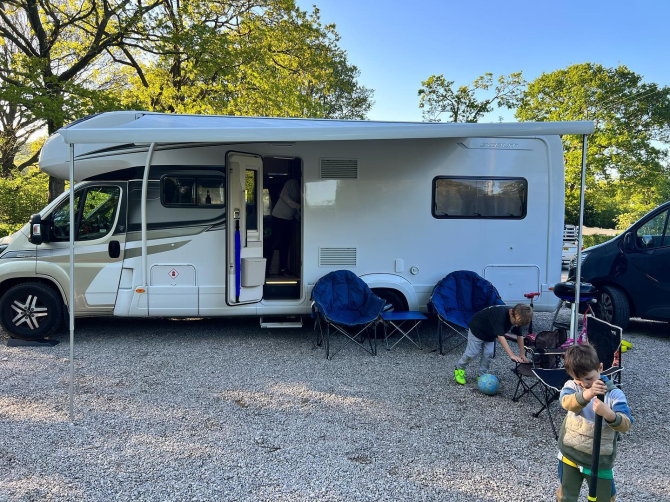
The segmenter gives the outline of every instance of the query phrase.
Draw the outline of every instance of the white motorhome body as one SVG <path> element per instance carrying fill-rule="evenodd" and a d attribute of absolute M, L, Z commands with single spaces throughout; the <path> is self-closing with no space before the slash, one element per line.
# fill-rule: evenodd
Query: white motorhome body
<path fill-rule="evenodd" d="M 455 270 L 473 270 L 495 284 L 506 304 L 525 302 L 524 293 L 541 292 L 535 304 L 537 310 L 553 310 L 558 302 L 549 288 L 559 281 L 564 211 L 564 173 L 561 134 L 589 134 L 594 128 L 592 122 L 496 124 L 432 124 L 172 115 L 113 111 L 74 123 L 52 136 L 41 151 L 40 168 L 51 175 L 68 178 L 70 144 L 74 146 L 74 174 L 77 183 L 75 311 L 76 315 L 167 316 L 304 315 L 310 312 L 310 291 L 318 279 L 332 270 L 349 269 L 361 277 L 371 288 L 398 307 L 425 311 L 432 289 L 441 278 Z M 4 250 L 0 241 L 0 289 L 5 292 L 18 284 L 37 281 L 55 289 L 68 306 L 69 225 L 69 200 L 66 193 L 39 214 L 46 224 L 47 242 L 32 246 L 23 235 L 15 235 Z M 270 232 L 271 211 L 286 180 L 297 179 L 301 188 L 301 218 L 293 221 L 289 276 L 278 276 Z M 240 263 L 235 260 L 235 224 L 241 232 Z M 236 295 L 236 271 L 241 266 L 240 293 Z M 264 256 L 275 262 L 266 270 Z"/>

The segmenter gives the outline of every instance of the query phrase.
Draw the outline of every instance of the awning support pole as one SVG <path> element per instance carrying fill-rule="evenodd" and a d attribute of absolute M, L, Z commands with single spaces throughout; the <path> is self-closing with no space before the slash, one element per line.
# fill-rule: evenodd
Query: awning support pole
<path fill-rule="evenodd" d="M 580 201 L 578 236 L 576 264 L 575 287 L 575 301 L 572 314 L 570 330 L 573 341 L 577 341 L 577 330 L 579 311 L 579 307 L 581 284 L 581 260 L 583 240 L 583 227 L 585 196 L 586 172 L 587 139 L 587 135 L 583 135 L 583 148 L 581 178 Z"/>
<path fill-rule="evenodd" d="M 75 319 L 75 225 L 74 168 L 74 144 L 70 144 L 69 159 L 69 180 L 70 184 L 69 189 L 69 244 L 70 248 L 69 279 L 69 303 L 68 301 L 69 313 L 70 349 L 69 407 L 69 421 L 74 424 L 73 388 L 74 384 L 74 341 Z"/>
<path fill-rule="evenodd" d="M 148 263 L 147 240 L 147 199 L 149 174 L 152 158 L 156 144 L 157 143 L 151 143 L 147 157 L 144 171 L 142 187 L 141 212 L 141 228 L 142 250 L 142 257 L 141 261 L 142 265 L 142 285 L 146 292 L 148 285 Z"/>

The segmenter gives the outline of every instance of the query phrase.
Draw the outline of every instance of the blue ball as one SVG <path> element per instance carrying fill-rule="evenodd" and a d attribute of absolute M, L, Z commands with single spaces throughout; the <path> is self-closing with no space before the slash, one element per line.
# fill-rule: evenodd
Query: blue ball
<path fill-rule="evenodd" d="M 487 395 L 494 395 L 498 392 L 499 388 L 499 381 L 495 375 L 489 374 L 485 374 L 480 376 L 478 380 L 478 389 L 483 393 Z"/>

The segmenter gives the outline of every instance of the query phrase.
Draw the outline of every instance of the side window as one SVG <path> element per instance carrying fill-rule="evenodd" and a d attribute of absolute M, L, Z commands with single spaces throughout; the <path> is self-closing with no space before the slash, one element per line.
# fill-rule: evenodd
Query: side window
<path fill-rule="evenodd" d="M 66 198 L 53 212 L 51 218 L 52 223 L 51 238 L 52 241 L 69 241 L 70 229 L 70 210 L 69 197 Z M 81 190 L 75 193 L 75 222 L 78 218 L 79 202 L 82 191 Z"/>
<path fill-rule="evenodd" d="M 438 177 L 433 180 L 433 204 L 432 213 L 435 218 L 444 219 L 454 218 L 463 219 L 493 218 L 498 219 L 523 219 L 526 215 L 528 189 L 526 180 L 522 178 L 451 177 Z"/>
<path fill-rule="evenodd" d="M 198 206 L 215 206 L 223 207 L 225 204 L 225 189 L 223 180 L 211 179 L 197 179 L 197 192 L 198 196 L 197 201 Z"/>
<path fill-rule="evenodd" d="M 166 206 L 195 206 L 195 178 L 175 177 L 165 176 L 162 181 L 162 203 Z"/>
<path fill-rule="evenodd" d="M 177 176 L 164 176 L 161 181 L 161 202 L 163 206 L 170 207 L 207 207 L 212 208 L 225 206 L 225 183 L 223 178 L 187 177 Z"/>
<path fill-rule="evenodd" d="M 77 241 L 93 240 L 102 238 L 112 232 L 116 216 L 120 194 L 120 188 L 108 186 L 102 187 L 89 188 L 86 193 L 86 198 L 82 210 L 82 215 L 79 225 Z"/>
<path fill-rule="evenodd" d="M 638 249 L 645 250 L 652 249 L 669 244 L 667 236 L 664 243 L 664 233 L 666 225 L 666 221 L 668 216 L 668 211 L 664 211 L 653 218 L 637 229 L 636 234 L 636 244 Z"/>

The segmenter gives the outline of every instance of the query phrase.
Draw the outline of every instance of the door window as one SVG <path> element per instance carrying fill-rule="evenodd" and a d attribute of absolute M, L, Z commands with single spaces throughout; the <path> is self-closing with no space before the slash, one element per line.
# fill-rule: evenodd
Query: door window
<path fill-rule="evenodd" d="M 120 194 L 120 187 L 106 186 L 104 187 L 91 187 L 86 190 L 84 204 L 81 204 L 82 189 L 75 196 L 76 241 L 82 241 L 95 240 L 103 237 L 112 232 L 116 216 Z M 70 236 L 69 229 L 70 220 L 69 215 L 69 197 L 52 213 L 52 231 L 51 240 L 56 242 L 61 241 L 68 241 Z"/>
<path fill-rule="evenodd" d="M 89 188 L 87 191 L 82 213 L 82 217 L 79 224 L 78 241 L 94 240 L 104 237 L 112 231 L 114 224 L 120 196 L 120 189 L 117 187 L 108 186 L 102 187 Z"/>
<path fill-rule="evenodd" d="M 52 230 L 51 241 L 68 241 L 70 233 L 70 209 L 69 198 L 68 196 L 62 204 L 52 213 Z M 79 206 L 81 191 L 75 193 L 75 221 L 78 220 L 79 214 Z"/>
<path fill-rule="evenodd" d="M 668 244 L 667 239 L 664 244 L 663 239 L 668 215 L 668 211 L 664 211 L 653 218 L 637 229 L 636 234 L 636 242 L 638 249 L 645 250 L 657 248 Z"/>
<path fill-rule="evenodd" d="M 258 203 L 256 195 L 257 181 L 257 171 L 253 170 L 246 170 L 245 202 L 246 208 L 246 225 L 247 231 L 258 231 Z"/>

